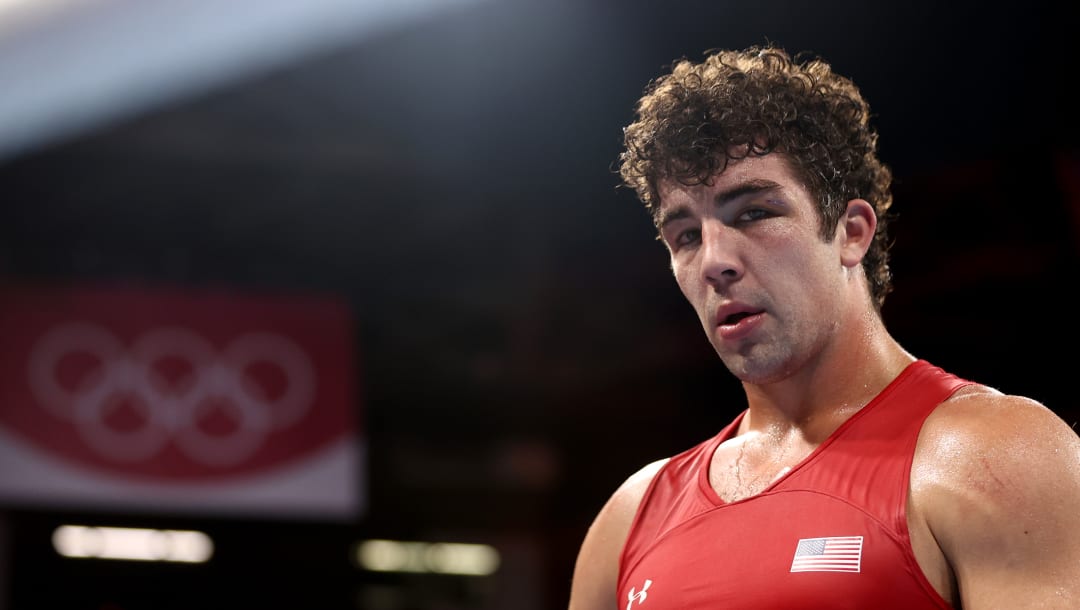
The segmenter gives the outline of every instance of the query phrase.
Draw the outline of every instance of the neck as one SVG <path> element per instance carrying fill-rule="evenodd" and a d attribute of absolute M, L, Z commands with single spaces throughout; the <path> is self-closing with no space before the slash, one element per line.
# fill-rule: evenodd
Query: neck
<path fill-rule="evenodd" d="M 740 427 L 740 431 L 773 429 L 796 432 L 810 442 L 822 440 L 844 421 L 872 400 L 910 364 L 915 360 L 887 331 L 877 313 L 868 312 L 847 329 L 837 333 L 837 340 L 814 356 L 794 374 L 784 379 L 766 384 L 743 383 L 750 409 Z"/>

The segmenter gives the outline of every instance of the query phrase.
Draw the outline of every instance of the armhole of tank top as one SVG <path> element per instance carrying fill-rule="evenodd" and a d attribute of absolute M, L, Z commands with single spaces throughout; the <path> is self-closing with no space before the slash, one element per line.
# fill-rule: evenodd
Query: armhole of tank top
<path fill-rule="evenodd" d="M 946 389 L 934 406 L 928 410 L 919 423 L 915 437 L 905 465 L 905 476 L 903 477 L 902 500 L 899 504 L 900 516 L 892 526 L 901 537 L 903 541 L 904 551 L 911 568 L 916 575 L 917 581 L 934 603 L 938 604 L 942 608 L 948 610 L 953 608 L 934 587 L 925 573 L 916 556 L 911 539 L 911 528 L 908 520 L 911 497 L 911 475 L 919 438 L 928 419 L 941 405 L 958 391 L 966 387 L 977 385 L 975 382 L 946 373 L 950 377 L 942 382 Z"/>
<path fill-rule="evenodd" d="M 701 472 L 705 477 L 705 485 L 708 486 L 708 470 L 712 455 L 716 448 L 737 426 L 746 413 L 745 409 L 729 424 L 720 432 L 694 446 L 664 460 L 663 464 L 656 470 L 638 503 L 621 550 L 619 556 L 617 588 L 621 588 L 624 578 L 624 574 L 633 566 L 629 564 L 627 556 L 630 540 L 642 520 L 647 505 L 660 481 L 672 463 L 696 451 L 705 454 L 700 457 L 703 463 L 692 484 L 697 486 L 698 495 L 706 493 L 701 487 Z M 714 491 L 711 496 L 717 496 Z"/>
<path fill-rule="evenodd" d="M 675 456 L 665 459 L 663 464 L 656 469 L 649 482 L 636 507 L 620 551 L 618 561 L 618 569 L 616 583 L 616 592 L 622 589 L 624 583 L 625 575 L 629 570 L 627 554 L 629 550 L 630 542 L 643 516 L 644 509 L 660 478 Z"/>
<path fill-rule="evenodd" d="M 957 392 L 965 387 L 976 385 L 975 383 L 955 376 L 949 375 L 950 378 L 940 382 L 942 386 L 941 393 L 934 397 L 935 402 L 922 416 L 916 427 L 915 433 L 910 441 L 911 445 L 906 451 L 906 461 L 904 471 L 902 495 L 904 511 L 902 522 L 903 526 L 907 528 L 906 515 L 907 502 L 910 498 L 911 474 L 918 445 L 918 441 L 925 427 L 927 421 L 941 405 Z"/>
<path fill-rule="evenodd" d="M 905 459 L 903 473 L 900 482 L 898 509 L 900 514 L 891 518 L 891 527 L 907 541 L 908 550 L 912 551 L 910 543 L 910 528 L 908 520 L 909 506 L 911 495 L 911 476 L 919 440 L 928 419 L 942 404 L 962 388 L 974 383 L 963 379 L 930 365 L 920 373 L 933 377 L 931 383 L 939 387 L 932 390 L 930 399 L 933 403 L 921 416 L 909 441 L 910 445 L 904 449 Z"/>

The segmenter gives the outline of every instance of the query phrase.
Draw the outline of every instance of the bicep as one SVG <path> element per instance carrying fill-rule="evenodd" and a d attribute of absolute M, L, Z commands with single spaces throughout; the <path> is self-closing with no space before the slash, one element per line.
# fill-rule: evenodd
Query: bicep
<path fill-rule="evenodd" d="M 651 464 L 629 478 L 608 500 L 591 524 L 581 545 L 575 565 L 572 583 L 569 610 L 617 610 L 617 585 L 620 556 L 637 509 L 645 490 L 663 461 Z"/>
<path fill-rule="evenodd" d="M 597 516 L 590 527 L 581 545 L 574 569 L 569 607 L 570 610 L 613 610 L 616 606 L 616 587 L 618 572 L 618 561 L 620 545 L 616 544 L 617 537 L 615 520 L 608 509 L 609 503 Z"/>
<path fill-rule="evenodd" d="M 933 498 L 927 520 L 956 578 L 962 607 L 966 610 L 1041 608 L 1062 609 L 1080 607 L 1080 482 L 1080 439 L 1070 427 L 1039 404 L 1006 399 L 1010 406 L 1004 413 L 993 406 L 967 430 L 949 439 L 959 445 L 952 448 L 951 461 L 948 452 L 940 456 L 943 483 Z"/>

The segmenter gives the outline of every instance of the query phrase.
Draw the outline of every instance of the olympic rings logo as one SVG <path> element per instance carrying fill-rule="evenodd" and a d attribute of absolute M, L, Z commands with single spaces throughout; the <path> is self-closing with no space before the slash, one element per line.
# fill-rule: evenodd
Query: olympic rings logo
<path fill-rule="evenodd" d="M 159 328 L 144 333 L 127 346 L 108 330 L 92 324 L 72 323 L 55 327 L 41 337 L 32 348 L 28 364 L 29 386 L 38 402 L 53 414 L 74 423 L 88 446 L 104 457 L 123 462 L 136 462 L 154 457 L 172 442 L 190 459 L 212 467 L 238 464 L 257 452 L 271 432 L 296 424 L 313 405 L 316 383 L 315 369 L 308 355 L 292 341 L 275 333 L 255 332 L 237 337 L 219 352 L 208 340 L 184 328 Z M 286 379 L 285 390 L 273 397 L 247 373 L 256 364 L 274 365 Z M 88 354 L 98 363 L 74 384 L 62 383 L 59 370 L 64 357 Z M 107 421 L 121 403 L 138 412 L 138 424 L 120 429 Z M 223 409 L 233 424 L 228 434 L 207 432 L 200 424 Z M 168 359 L 177 359 L 187 365 L 179 379 L 168 379 L 157 366 Z"/>

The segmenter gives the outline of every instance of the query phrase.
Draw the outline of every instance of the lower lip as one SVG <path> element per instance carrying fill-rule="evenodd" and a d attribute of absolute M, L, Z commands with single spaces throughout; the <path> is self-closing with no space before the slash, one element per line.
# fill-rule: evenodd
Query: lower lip
<path fill-rule="evenodd" d="M 720 338 L 726 341 L 738 340 L 743 338 L 750 334 L 763 323 L 764 317 L 764 313 L 759 313 L 744 318 L 733 324 L 722 324 L 717 327 Z"/>

